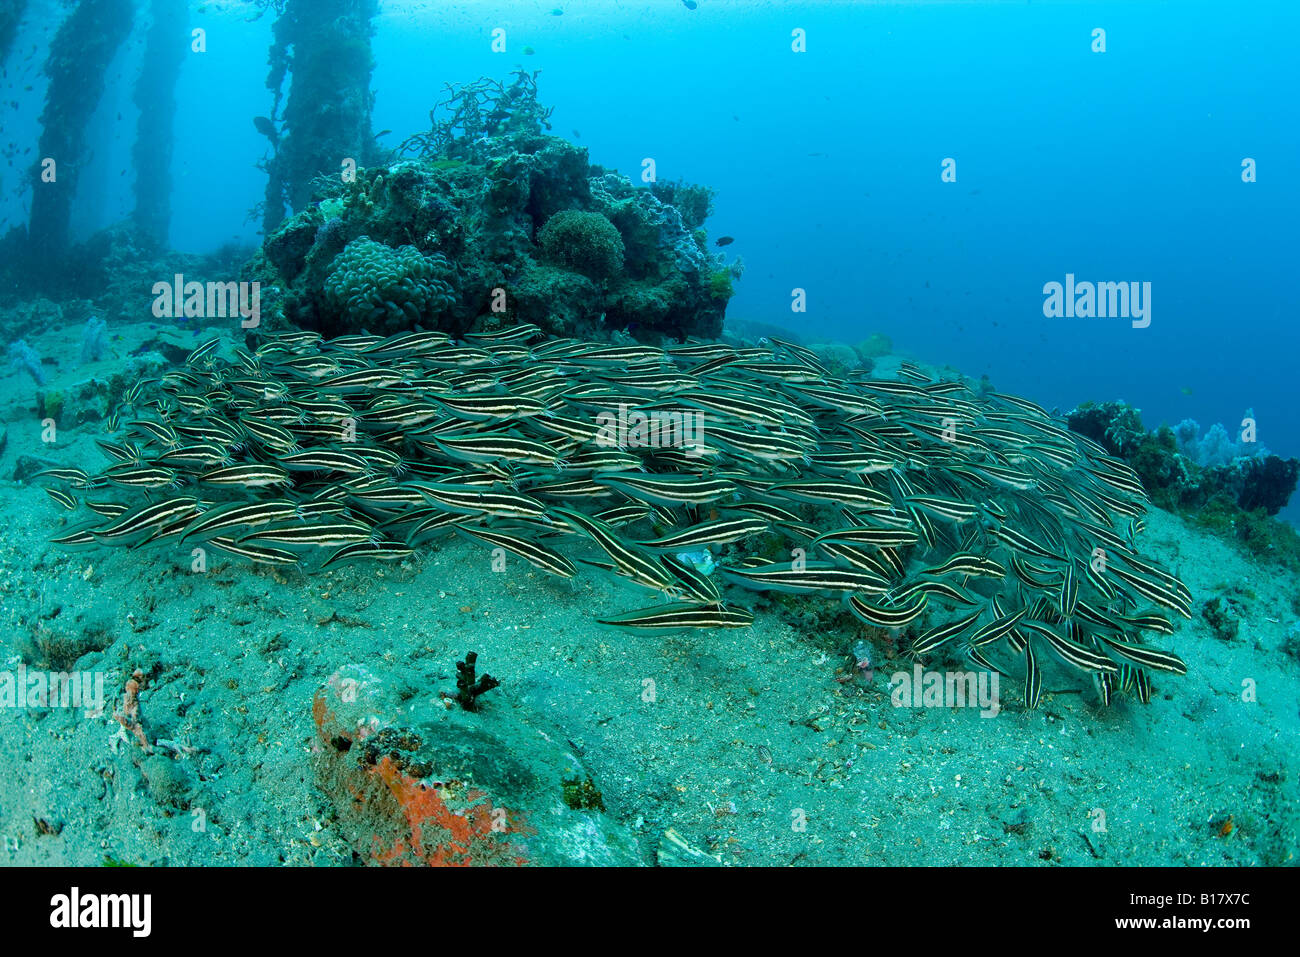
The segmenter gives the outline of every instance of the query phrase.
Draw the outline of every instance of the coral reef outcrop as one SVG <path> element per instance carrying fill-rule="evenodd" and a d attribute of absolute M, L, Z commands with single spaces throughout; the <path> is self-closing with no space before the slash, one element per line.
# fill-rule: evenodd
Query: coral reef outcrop
<path fill-rule="evenodd" d="M 1143 426 L 1140 411 L 1120 401 L 1084 404 L 1068 413 L 1069 428 L 1096 441 L 1108 452 L 1129 461 L 1154 502 L 1173 511 L 1199 508 L 1218 496 L 1224 496 L 1246 511 L 1263 509 L 1272 516 L 1286 505 L 1300 478 L 1300 460 L 1281 458 L 1262 449 L 1250 454 L 1238 454 L 1229 458 L 1216 454 L 1198 461 L 1186 452 L 1192 447 L 1186 422 L 1176 431 L 1164 425 L 1152 433 Z M 1232 448 L 1239 453 L 1248 447 L 1239 444 Z"/>
<path fill-rule="evenodd" d="M 1152 433 L 1143 427 L 1140 411 L 1120 401 L 1084 404 L 1068 413 L 1069 428 L 1094 440 L 1109 452 L 1129 462 L 1154 503 L 1241 544 L 1255 556 L 1300 568 L 1300 538 L 1290 526 L 1273 518 L 1288 503 L 1300 480 L 1300 460 L 1273 455 L 1262 448 L 1252 454 L 1223 455 L 1223 448 L 1240 453 L 1252 445 L 1231 441 L 1222 427 L 1213 428 L 1198 442 L 1199 427 L 1183 422 L 1176 430 L 1164 425 Z"/>
<path fill-rule="evenodd" d="M 590 163 L 586 150 L 547 132 L 549 112 L 537 103 L 535 76 L 520 72 L 507 84 L 484 81 L 449 89 L 448 98 L 431 113 L 432 130 L 408 139 L 386 162 L 358 170 L 351 182 L 318 180 L 317 199 L 270 234 L 243 276 L 282 291 L 282 301 L 262 311 L 270 326 L 295 325 L 334 335 L 364 331 L 389 333 L 418 325 L 456 334 L 529 322 L 554 335 L 591 337 L 621 331 L 646 342 L 690 336 L 717 337 L 741 266 L 708 249 L 703 223 L 711 207 L 712 191 L 680 182 L 637 185 L 626 177 Z M 386 264 L 381 271 L 398 279 L 350 286 L 361 262 Z M 403 293 L 406 270 L 413 270 L 414 295 Z"/>

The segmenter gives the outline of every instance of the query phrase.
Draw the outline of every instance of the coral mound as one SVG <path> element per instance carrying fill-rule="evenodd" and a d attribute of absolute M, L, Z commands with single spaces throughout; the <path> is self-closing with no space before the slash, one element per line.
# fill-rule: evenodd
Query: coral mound
<path fill-rule="evenodd" d="M 709 249 L 703 225 L 711 207 L 712 191 L 680 182 L 640 184 L 589 162 L 586 150 L 548 133 L 547 112 L 537 105 L 531 77 L 520 73 L 509 86 L 482 81 L 449 91 L 449 99 L 434 110 L 434 129 L 404 143 L 406 153 L 357 171 L 352 182 L 322 182 L 316 201 L 279 225 L 247 268 L 245 277 L 278 292 L 263 303 L 266 328 L 309 327 L 330 336 L 367 331 L 394 332 L 419 326 L 455 334 L 528 322 L 549 334 L 593 338 L 621 330 L 646 343 L 690 336 L 717 338 L 741 265 Z M 403 279 L 437 277 L 433 288 L 409 293 Z M 379 272 L 375 282 L 362 282 L 357 270 Z M 362 239 L 397 253 L 377 251 L 369 244 L 353 249 Z M 416 255 L 431 261 L 432 272 L 417 265 Z M 434 307 L 426 309 L 420 298 L 432 298 Z"/>
<path fill-rule="evenodd" d="M 624 244 L 621 236 L 612 223 L 601 214 L 576 210 L 564 210 L 551 217 L 539 233 L 538 240 L 543 255 L 552 262 L 595 280 L 609 279 L 622 272 L 624 265 Z"/>

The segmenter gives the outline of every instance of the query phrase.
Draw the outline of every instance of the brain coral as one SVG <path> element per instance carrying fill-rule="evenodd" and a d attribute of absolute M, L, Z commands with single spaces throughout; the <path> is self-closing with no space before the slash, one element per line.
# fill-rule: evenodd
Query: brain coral
<path fill-rule="evenodd" d="M 557 213 L 548 220 L 537 235 L 544 256 L 551 262 L 596 280 L 611 278 L 622 272 L 624 264 L 624 244 L 618 229 L 605 217 L 599 213 L 574 210 L 567 210 Z"/>
<path fill-rule="evenodd" d="M 374 332 L 409 328 L 412 323 L 420 321 L 433 325 L 430 319 L 454 303 L 452 288 L 444 277 L 450 274 L 450 264 L 440 255 L 425 256 L 414 247 L 405 245 L 395 249 L 362 236 L 347 245 L 336 259 L 324 286 L 325 302 L 357 328 L 365 327 Z"/>

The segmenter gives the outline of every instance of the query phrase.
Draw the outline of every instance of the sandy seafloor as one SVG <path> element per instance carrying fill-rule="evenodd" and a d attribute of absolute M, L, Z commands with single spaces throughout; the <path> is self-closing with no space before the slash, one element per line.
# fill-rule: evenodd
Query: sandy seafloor
<path fill-rule="evenodd" d="M 667 828 L 730 865 L 1289 865 L 1300 852 L 1300 590 L 1293 579 L 1153 509 L 1143 550 L 1183 576 L 1198 608 L 1220 595 L 1242 620 L 1236 641 L 1217 639 L 1199 615 L 1161 643 L 1189 662 L 1187 677 L 1158 676 L 1149 707 L 1128 696 L 1105 710 L 1079 676 L 1051 663 L 1040 709 L 1023 711 L 1019 681 L 1001 682 L 1002 714 L 986 720 L 974 709 L 899 709 L 889 702 L 889 673 L 911 665 L 881 647 L 873 679 L 842 682 L 851 635 L 798 628 L 773 610 L 761 611 L 753 628 L 662 637 L 628 635 L 592 623 L 592 610 L 618 612 L 655 603 L 635 588 L 586 572 L 572 586 L 515 561 L 494 575 L 487 550 L 454 538 L 400 566 L 355 565 L 314 575 L 260 569 L 213 551 L 206 573 L 190 573 L 188 553 L 102 548 L 70 551 L 48 543 L 70 520 L 39 486 L 12 481 L 23 454 L 98 471 L 100 423 L 62 428 L 57 444 L 42 444 L 30 377 L 0 368 L 0 422 L 8 433 L 0 464 L 0 671 L 38 663 L 32 636 L 93 643 L 74 667 L 107 671 L 108 707 L 96 718 L 71 710 L 0 707 L 0 862 L 97 865 L 107 858 L 143 865 L 347 865 L 355 859 L 313 774 L 312 694 L 342 664 L 361 662 L 417 699 L 454 689 L 454 662 L 472 648 L 503 685 L 487 696 L 541 711 L 578 751 L 602 793 L 608 814 L 636 836 L 648 863 Z M 132 667 L 154 673 L 139 701 L 147 734 L 176 744 L 146 757 L 111 716 Z M 75 327 L 28 338 L 47 359 L 52 386 L 78 381 L 112 366 L 78 368 Z M 157 331 L 143 324 L 112 329 L 119 358 Z M 206 828 L 193 829 L 193 807 L 204 808 Z M 644 679 L 655 682 L 655 702 L 643 702 Z M 1243 700 L 1243 682 L 1257 688 L 1255 701 Z"/>

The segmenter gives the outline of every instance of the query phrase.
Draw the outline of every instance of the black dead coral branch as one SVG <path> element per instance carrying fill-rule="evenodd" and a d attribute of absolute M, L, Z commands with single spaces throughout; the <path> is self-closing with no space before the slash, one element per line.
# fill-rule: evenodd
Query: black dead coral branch
<path fill-rule="evenodd" d="M 456 700 L 465 710 L 472 711 L 476 710 L 478 697 L 499 686 L 500 682 L 487 673 L 476 678 L 477 653 L 472 651 L 467 653 L 464 661 L 457 662 L 457 691 Z"/>

